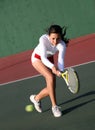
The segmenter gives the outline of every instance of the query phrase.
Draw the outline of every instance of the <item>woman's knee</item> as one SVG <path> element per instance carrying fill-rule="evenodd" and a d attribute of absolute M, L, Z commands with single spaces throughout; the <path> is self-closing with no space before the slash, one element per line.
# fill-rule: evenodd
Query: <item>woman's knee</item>
<path fill-rule="evenodd" d="M 54 80 L 54 75 L 51 73 L 50 73 L 45 77 L 46 79 L 46 81 L 51 82 L 55 81 Z"/>

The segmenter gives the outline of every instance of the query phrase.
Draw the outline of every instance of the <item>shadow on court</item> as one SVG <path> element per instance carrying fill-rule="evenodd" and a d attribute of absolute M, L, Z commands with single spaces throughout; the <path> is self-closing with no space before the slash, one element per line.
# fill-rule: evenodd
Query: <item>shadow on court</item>
<path fill-rule="evenodd" d="M 83 106 L 89 103 L 94 102 L 95 102 L 95 98 L 88 100 L 84 102 L 78 104 L 67 109 L 63 111 L 63 115 L 66 114 L 68 114 L 70 112 L 74 111 L 74 110 Z M 65 103 L 59 105 L 62 105 L 76 100 L 80 98 L 82 98 L 86 96 L 90 96 L 90 95 L 95 94 L 95 91 L 90 91 L 92 92 L 89 92 L 85 94 L 82 95 L 70 100 L 65 102 Z M 95 96 L 95 95 L 94 95 L 94 96 Z"/>
<path fill-rule="evenodd" d="M 32 112 L 26 112 L 25 110 L 25 106 L 31 103 L 28 97 L 32 94 L 38 93 L 43 87 L 45 85 L 45 81 L 44 81 L 42 76 L 40 76 L 33 78 L 13 83 L 0 86 L 0 130 L 51 130 L 79 130 L 85 130 L 83 129 L 90 130 L 94 130 L 95 128 L 95 78 L 94 68 L 95 66 L 95 62 L 88 64 L 76 67 L 75 68 L 79 76 L 80 84 L 80 90 L 78 94 L 74 94 L 70 93 L 66 86 L 65 82 L 61 79 L 57 77 L 57 86 L 56 90 L 57 94 L 57 100 L 58 104 L 61 108 L 63 114 L 62 117 L 58 118 L 53 117 L 51 110 L 51 105 L 50 101 L 48 97 L 42 100 L 42 104 L 43 112 L 44 113 L 40 114 L 35 110 Z"/>
<path fill-rule="evenodd" d="M 62 113 L 64 114 L 62 115 L 67 114 L 72 111 L 87 104 L 91 102 L 94 102 L 95 100 L 95 98 L 94 98 L 90 100 L 88 100 L 77 105 L 71 107 L 65 110 L 64 109 Z M 59 106 L 62 106 L 68 103 L 70 103 L 81 98 L 88 96 L 90 96 L 94 95 L 95 97 L 94 93 L 95 95 L 95 91 L 92 91 L 88 92 L 79 96 L 69 100 L 65 102 L 59 104 Z M 44 112 L 49 111 L 51 108 L 48 109 L 42 112 Z"/>

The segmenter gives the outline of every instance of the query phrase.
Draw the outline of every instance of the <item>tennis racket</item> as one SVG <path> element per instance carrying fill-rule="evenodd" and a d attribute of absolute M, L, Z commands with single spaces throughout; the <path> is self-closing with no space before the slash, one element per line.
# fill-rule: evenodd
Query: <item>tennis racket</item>
<path fill-rule="evenodd" d="M 78 92 L 79 88 L 78 76 L 77 75 L 73 68 L 69 67 L 71 68 L 69 68 L 64 72 L 61 74 L 62 78 L 65 80 L 66 84 L 67 85 L 69 90 L 74 94 Z"/>

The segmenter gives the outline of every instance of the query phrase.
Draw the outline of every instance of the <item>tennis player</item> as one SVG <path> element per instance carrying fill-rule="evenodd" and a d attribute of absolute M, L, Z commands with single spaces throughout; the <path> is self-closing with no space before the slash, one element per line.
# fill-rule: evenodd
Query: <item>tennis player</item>
<path fill-rule="evenodd" d="M 47 96 L 49 96 L 51 101 L 52 112 L 54 116 L 55 117 L 59 117 L 63 114 L 62 113 L 59 108 L 56 101 L 56 94 L 55 90 L 56 86 L 56 76 L 60 77 L 61 75 L 60 71 L 64 71 L 64 57 L 66 49 L 66 43 L 69 41 L 64 38 L 64 37 L 66 33 L 66 27 L 63 33 L 64 26 L 63 28 L 58 25 L 51 25 L 49 28 L 47 33 L 43 35 L 39 38 L 39 43 L 34 50 L 31 57 L 31 61 L 34 68 L 44 77 L 46 82 L 46 86 L 37 94 L 35 95 L 31 95 L 30 98 L 31 101 L 34 105 L 36 110 L 41 113 L 42 111 L 41 105 L 40 101 Z M 57 62 L 58 60 L 58 66 L 56 67 L 55 63 L 54 65 L 54 61 L 53 57 L 58 51 L 58 57 Z"/>

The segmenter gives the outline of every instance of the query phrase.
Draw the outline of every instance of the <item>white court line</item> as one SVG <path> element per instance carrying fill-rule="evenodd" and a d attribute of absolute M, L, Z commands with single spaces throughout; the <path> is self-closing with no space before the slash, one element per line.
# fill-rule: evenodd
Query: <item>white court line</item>
<path fill-rule="evenodd" d="M 5 83 L 0 84 L 0 86 L 1 86 L 14 83 L 19 82 L 21 81 L 30 79 L 41 76 L 40 74 L 37 75 L 28 77 L 19 79 L 20 80 L 16 80 Z M 95 61 L 94 59 L 94 61 L 84 62 L 86 63 L 78 64 L 73 66 L 69 66 L 65 68 L 65 69 L 69 67 L 78 67 L 84 65 L 91 64 L 89 63 L 94 63 Z"/>

